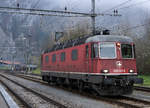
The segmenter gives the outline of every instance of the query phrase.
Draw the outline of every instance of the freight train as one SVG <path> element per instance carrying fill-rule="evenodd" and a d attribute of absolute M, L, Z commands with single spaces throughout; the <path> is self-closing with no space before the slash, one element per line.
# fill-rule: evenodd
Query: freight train
<path fill-rule="evenodd" d="M 133 90 L 133 85 L 135 84 L 139 84 L 143 83 L 143 80 L 137 77 L 136 61 L 135 46 L 133 40 L 129 37 L 125 36 L 109 35 L 97 35 L 93 36 L 89 36 L 79 37 L 79 38 L 55 45 L 51 48 L 46 50 L 45 51 L 41 56 L 41 70 L 42 80 L 44 81 L 56 83 L 58 84 L 72 86 L 77 88 L 80 90 L 89 89 L 87 90 L 92 90 L 100 95 L 109 95 L 114 96 L 118 95 L 131 94 Z"/>

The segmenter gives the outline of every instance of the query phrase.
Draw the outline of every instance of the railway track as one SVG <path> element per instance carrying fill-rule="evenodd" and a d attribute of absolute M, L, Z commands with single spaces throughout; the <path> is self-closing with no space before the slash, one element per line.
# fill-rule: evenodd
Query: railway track
<path fill-rule="evenodd" d="M 21 108 L 23 107 L 24 108 L 32 108 L 28 105 L 30 104 L 28 104 L 21 98 L 19 98 L 21 97 L 17 94 L 8 86 L 2 81 L 0 79 L 0 83 L 7 88 L 7 89 L 13 96 L 17 98 L 18 101 L 19 99 L 19 104 L 22 104 L 18 106 L 21 106 Z"/>
<path fill-rule="evenodd" d="M 123 107 L 128 108 L 145 108 L 150 107 L 150 102 L 140 99 L 130 97 L 126 96 L 123 96 L 115 97 L 115 99 L 111 97 L 105 97 L 95 96 L 85 93 L 81 93 L 81 95 L 87 96 L 91 98 L 97 99 L 98 100 L 107 102 L 112 104 L 116 104 Z M 39 83 L 43 84 L 47 86 L 51 86 L 49 84 L 41 80 L 42 79 L 38 76 L 39 77 L 35 76 L 31 76 L 27 75 L 27 76 L 20 74 L 13 74 L 14 76 L 19 77 L 24 79 L 33 81 Z M 65 89 L 66 91 L 66 88 L 59 87 L 61 88 L 59 89 Z M 71 91 L 77 93 L 79 92 L 73 91 Z M 58 88 L 57 86 L 56 88 Z"/>
<path fill-rule="evenodd" d="M 134 86 L 134 89 L 140 91 L 150 92 L 150 87 L 146 87 L 138 86 Z M 30 77 L 31 79 L 30 80 L 34 79 L 32 80 L 34 81 L 35 79 L 43 82 L 42 83 L 44 82 L 42 81 L 40 75 L 30 74 L 32 75 L 26 75 L 29 79 Z M 22 74 L 19 74 L 21 78 L 22 77 L 25 76 L 24 74 L 20 75 Z M 23 77 L 25 78 L 27 77 L 25 77 Z"/>
<path fill-rule="evenodd" d="M 48 108 L 49 108 L 50 104 L 51 105 L 57 108 L 68 108 L 64 105 L 60 104 L 60 103 L 55 101 L 40 93 L 27 87 L 26 87 L 23 85 L 17 82 L 2 74 L 0 74 L 0 77 L 5 79 L 6 80 L 10 81 L 12 83 L 16 86 L 18 86 L 24 89 L 22 90 L 28 92 L 28 94 L 33 94 L 35 98 L 36 95 L 36 99 L 40 99 L 45 101 L 42 102 L 48 105 L 48 107 L 46 106 L 45 108 L 47 107 Z M 12 89 L 10 89 L 12 88 L 8 86 L 5 82 L 6 81 L 1 80 L 2 84 L 4 84 L 17 98 L 28 108 L 33 108 L 33 105 L 32 107 L 30 101 L 29 103 L 22 98 Z M 34 106 L 37 108 L 39 108 L 37 107 L 39 106 Z M 39 107 L 40 108 L 40 105 Z"/>
<path fill-rule="evenodd" d="M 141 91 L 150 92 L 150 87 L 146 87 L 138 86 L 134 86 L 134 89 L 137 90 Z"/>

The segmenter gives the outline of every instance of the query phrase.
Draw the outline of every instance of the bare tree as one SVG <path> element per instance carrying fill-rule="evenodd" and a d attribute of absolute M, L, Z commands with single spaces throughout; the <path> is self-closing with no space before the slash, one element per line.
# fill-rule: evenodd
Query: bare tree
<path fill-rule="evenodd" d="M 144 74 L 150 74 L 149 69 L 150 71 L 150 46 L 149 48 L 150 44 L 150 17 L 149 17 L 144 20 L 144 24 L 145 24 L 147 25 L 143 26 L 144 32 L 142 37 L 138 39 L 134 39 L 136 44 L 137 61 L 137 67 L 139 71 L 140 72 Z"/>
<path fill-rule="evenodd" d="M 66 41 L 70 39 L 74 39 L 78 37 L 83 37 L 81 36 L 89 35 L 91 32 L 90 25 L 88 21 L 86 19 L 85 21 L 81 20 L 82 21 L 78 21 L 80 22 L 73 28 L 66 30 L 63 37 L 60 39 L 60 42 L 62 42 Z"/>

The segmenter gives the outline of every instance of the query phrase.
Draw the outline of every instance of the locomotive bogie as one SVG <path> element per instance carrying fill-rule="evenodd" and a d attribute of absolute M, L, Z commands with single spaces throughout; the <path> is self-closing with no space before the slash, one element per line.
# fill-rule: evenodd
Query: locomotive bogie
<path fill-rule="evenodd" d="M 99 75 L 79 74 L 62 73 L 50 72 L 43 72 L 42 77 L 43 75 L 42 79 L 50 83 L 55 83 L 61 85 L 66 85 L 82 89 L 89 88 L 93 88 L 93 90 L 98 89 L 99 89 L 99 94 L 104 95 L 118 95 L 127 94 L 131 94 L 133 89 L 133 84 L 136 83 L 136 76 L 112 76 L 105 76 Z M 95 85 L 94 87 L 92 86 Z M 140 83 L 142 83 L 141 81 Z M 81 86 L 82 84 L 82 88 Z"/>

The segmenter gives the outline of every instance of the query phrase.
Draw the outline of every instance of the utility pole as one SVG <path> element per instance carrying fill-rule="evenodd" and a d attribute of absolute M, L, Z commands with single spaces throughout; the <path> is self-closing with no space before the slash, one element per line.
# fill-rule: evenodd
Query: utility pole
<path fill-rule="evenodd" d="M 14 70 L 14 53 L 12 56 L 12 73 Z"/>
<path fill-rule="evenodd" d="M 29 67 L 28 68 L 28 72 L 30 72 L 31 68 L 30 69 L 31 64 L 30 59 L 31 61 L 31 40 L 32 36 L 30 35 L 28 35 L 28 45 L 29 43 L 28 50 L 30 50 L 26 53 L 28 53 L 27 59 L 28 63 L 27 63 Z"/>
<path fill-rule="evenodd" d="M 32 15 L 47 16 L 52 16 L 67 17 L 91 17 L 92 33 L 94 36 L 96 31 L 95 29 L 95 25 L 97 23 L 95 23 L 97 15 L 98 16 L 106 16 L 104 15 L 111 16 L 122 16 L 120 15 L 119 15 L 117 10 L 113 11 L 116 13 L 112 14 L 98 13 L 95 12 L 95 0 L 91 0 L 91 12 L 89 13 L 76 12 L 68 11 L 65 10 L 65 11 L 48 10 L 36 9 L 22 8 L 18 7 L 20 8 L 16 7 L 18 8 L 12 7 L 1 7 L 0 5 L 0 13 L 1 13 L 18 14 L 16 13 L 20 14 L 27 15 Z"/>
<path fill-rule="evenodd" d="M 95 0 L 91 0 L 92 7 L 91 12 L 91 19 L 92 23 L 91 21 L 92 25 L 92 34 L 95 35 L 95 20 L 96 16 L 95 11 Z"/>

